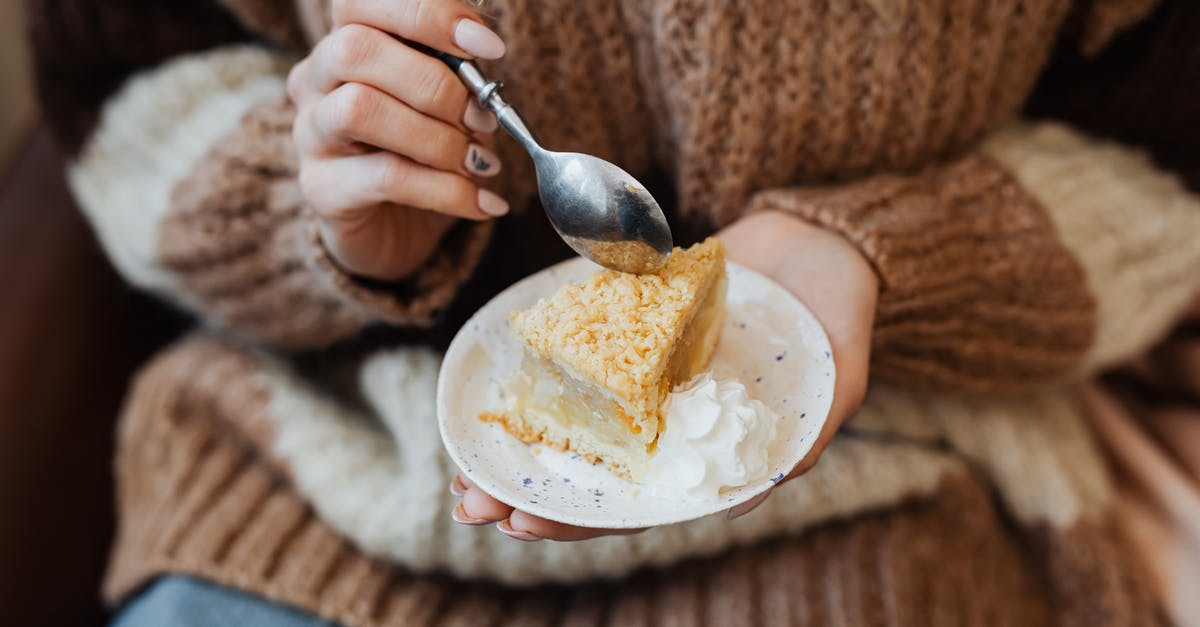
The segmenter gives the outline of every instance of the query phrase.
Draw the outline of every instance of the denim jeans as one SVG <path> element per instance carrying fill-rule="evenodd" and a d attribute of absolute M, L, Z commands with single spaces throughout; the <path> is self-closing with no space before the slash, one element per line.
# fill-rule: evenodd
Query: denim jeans
<path fill-rule="evenodd" d="M 324 620 L 301 610 L 273 602 L 243 591 L 224 587 L 201 580 L 178 575 L 168 575 L 154 581 L 143 591 L 128 602 L 113 619 L 109 627 L 240 627 L 244 626 L 263 627 L 336 627 L 337 623 Z"/>

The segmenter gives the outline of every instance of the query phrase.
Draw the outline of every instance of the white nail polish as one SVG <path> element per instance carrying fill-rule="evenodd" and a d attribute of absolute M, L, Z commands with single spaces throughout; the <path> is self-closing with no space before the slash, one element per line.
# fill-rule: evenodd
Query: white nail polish
<path fill-rule="evenodd" d="M 493 192 L 487 189 L 481 188 L 478 193 L 478 205 L 481 211 L 486 214 L 493 217 L 500 217 L 507 214 L 510 208 L 508 202 Z"/>
<path fill-rule="evenodd" d="M 491 133 L 498 129 L 498 121 L 496 117 L 492 112 L 484 110 L 473 97 L 469 102 L 463 121 L 465 126 L 472 131 L 482 133 Z"/>
<path fill-rule="evenodd" d="M 506 46 L 502 39 L 494 32 L 482 24 L 473 20 L 464 18 L 459 20 L 454 31 L 454 42 L 471 56 L 486 59 L 496 59 L 502 57 L 506 51 Z"/>

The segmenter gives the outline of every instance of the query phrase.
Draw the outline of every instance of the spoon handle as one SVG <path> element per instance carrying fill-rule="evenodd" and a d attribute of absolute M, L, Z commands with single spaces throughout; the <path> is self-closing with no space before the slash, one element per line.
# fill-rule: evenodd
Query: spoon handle
<path fill-rule="evenodd" d="M 453 70 L 468 89 L 477 99 L 480 105 L 495 114 L 502 127 L 521 144 L 531 156 L 544 150 L 515 108 L 504 100 L 499 93 L 502 83 L 488 80 L 474 63 L 451 54 L 446 53 L 415 42 L 407 42 L 414 48 L 442 61 Z"/>

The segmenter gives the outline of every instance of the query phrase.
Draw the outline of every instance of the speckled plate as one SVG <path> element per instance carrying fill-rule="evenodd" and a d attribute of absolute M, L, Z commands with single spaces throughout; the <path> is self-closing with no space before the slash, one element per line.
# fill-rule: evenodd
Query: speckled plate
<path fill-rule="evenodd" d="M 723 511 L 760 494 L 786 473 L 810 450 L 828 416 L 836 376 L 828 338 L 811 312 L 783 288 L 762 275 L 732 263 L 727 266 L 729 281 L 726 318 L 712 366 L 714 377 L 741 379 L 752 395 L 780 414 L 776 437 L 767 454 L 772 471 L 759 482 L 724 491 L 718 500 L 692 500 L 663 496 L 651 486 L 634 484 L 574 455 L 540 445 L 527 445 L 507 434 L 501 426 L 477 420 L 481 412 L 502 407 L 498 385 L 516 370 L 521 358 L 521 345 L 508 329 L 509 313 L 529 307 L 565 283 L 582 281 L 599 267 L 579 257 L 546 269 L 511 286 L 475 314 L 455 337 L 445 356 L 438 381 L 437 406 L 441 435 L 449 455 L 472 481 L 499 500 L 543 518 L 579 526 L 603 528 L 636 528 L 676 523 Z"/>

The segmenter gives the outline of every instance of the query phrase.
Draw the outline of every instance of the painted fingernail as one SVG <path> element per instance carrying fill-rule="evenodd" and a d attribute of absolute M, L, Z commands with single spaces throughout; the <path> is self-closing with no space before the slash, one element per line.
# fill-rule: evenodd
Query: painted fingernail
<path fill-rule="evenodd" d="M 462 497 L 466 492 L 467 488 L 462 482 L 460 476 L 456 475 L 449 485 L 449 490 L 451 494 L 457 497 Z"/>
<path fill-rule="evenodd" d="M 498 530 L 510 537 L 519 540 L 527 542 L 535 542 L 543 539 L 541 537 L 525 531 L 519 531 L 512 528 L 508 518 L 496 524 Z"/>
<path fill-rule="evenodd" d="M 472 56 L 484 59 L 498 59 L 506 53 L 506 46 L 502 39 L 493 31 L 480 23 L 473 20 L 464 18 L 459 20 L 454 30 L 454 43 Z"/>
<path fill-rule="evenodd" d="M 479 176 L 488 177 L 496 175 L 500 170 L 500 162 L 498 156 L 483 146 L 476 144 L 470 144 L 468 148 L 464 166 L 470 172 Z M 502 214 L 507 212 L 507 202 Z M 481 196 L 480 203 L 481 208 L 483 208 Z"/>
<path fill-rule="evenodd" d="M 472 98 L 469 102 L 463 120 L 465 126 L 470 130 L 481 133 L 493 133 L 498 127 L 498 121 L 494 113 L 485 110 L 480 106 L 476 100 Z"/>
<path fill-rule="evenodd" d="M 506 215 L 509 211 L 509 204 L 502 198 L 493 192 L 489 190 L 481 188 L 478 194 L 478 205 L 481 211 L 486 214 L 493 217 L 500 217 Z"/>
<path fill-rule="evenodd" d="M 769 496 L 772 490 L 768 490 L 746 502 L 732 508 L 727 512 L 727 520 L 733 520 L 747 514 L 755 509 L 765 501 Z"/>
<path fill-rule="evenodd" d="M 475 526 L 480 526 L 488 524 L 492 521 L 480 518 L 476 518 L 471 516 L 466 513 L 463 504 L 459 503 L 454 509 L 451 516 L 454 521 L 460 524 Z"/>

